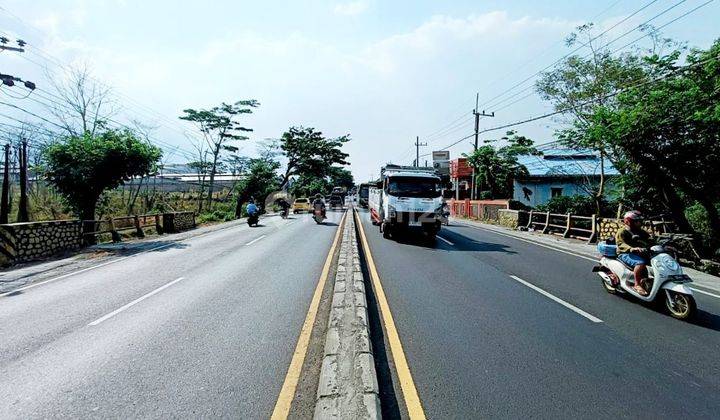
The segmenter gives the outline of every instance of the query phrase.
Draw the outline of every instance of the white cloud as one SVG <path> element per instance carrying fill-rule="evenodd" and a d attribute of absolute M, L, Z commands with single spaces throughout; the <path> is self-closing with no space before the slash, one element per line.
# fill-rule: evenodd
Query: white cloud
<path fill-rule="evenodd" d="M 369 7 L 368 1 L 363 0 L 357 0 L 349 2 L 337 4 L 334 9 L 334 13 L 340 15 L 353 16 L 358 15 L 366 11 Z"/>
<path fill-rule="evenodd" d="M 524 50 L 536 40 L 544 40 L 556 34 L 563 36 L 579 23 L 566 20 L 524 17 L 513 20 L 505 11 L 494 11 L 488 13 L 461 18 L 444 15 L 436 15 L 410 32 L 393 35 L 368 46 L 358 57 L 360 61 L 370 68 L 383 73 L 390 73 L 416 60 L 432 60 L 444 56 L 451 56 L 463 50 L 467 52 L 476 51 L 500 51 L 504 49 L 511 55 L 513 51 Z M 518 43 L 515 48 L 511 47 L 513 43 Z"/>

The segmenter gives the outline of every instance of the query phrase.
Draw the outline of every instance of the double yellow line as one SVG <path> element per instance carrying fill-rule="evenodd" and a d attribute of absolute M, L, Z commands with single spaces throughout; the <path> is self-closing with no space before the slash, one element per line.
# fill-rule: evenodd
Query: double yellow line
<path fill-rule="evenodd" d="M 386 296 L 384 292 L 364 230 L 359 214 L 354 211 L 356 223 L 359 229 L 361 241 L 377 302 L 380 308 L 389 346 L 391 351 L 409 417 L 412 419 L 424 419 L 426 418 L 405 354 Z"/>
<path fill-rule="evenodd" d="M 363 226 L 356 211 L 348 210 L 353 212 L 359 231 L 362 245 L 366 259 L 377 301 L 380 308 L 388 341 L 403 394 L 409 417 L 413 419 L 425 419 L 426 417 L 415 386 L 395 324 L 368 243 Z M 307 351 L 312 330 L 318 311 L 321 296 L 327 280 L 335 251 L 348 213 L 345 213 L 336 233 L 316 288 L 304 323 L 284 382 L 273 412 L 270 419 L 277 420 L 287 419 L 295 393 Z"/>
<path fill-rule="evenodd" d="M 338 227 L 331 247 L 326 259 L 307 314 L 301 330 L 295 350 L 282 387 L 272 414 L 271 419 L 276 420 L 287 419 L 296 390 L 308 348 L 310 338 L 317 314 L 322 294 L 327 280 L 334 256 L 344 225 L 347 215 L 346 211 Z"/>

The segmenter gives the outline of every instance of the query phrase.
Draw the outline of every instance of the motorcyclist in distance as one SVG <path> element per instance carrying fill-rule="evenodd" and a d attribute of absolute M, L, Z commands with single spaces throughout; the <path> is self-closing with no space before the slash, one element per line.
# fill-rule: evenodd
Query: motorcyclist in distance
<path fill-rule="evenodd" d="M 321 194 L 320 195 L 319 193 L 315 195 L 315 198 L 313 202 L 313 210 L 320 209 L 321 213 L 324 219 L 326 216 L 326 210 L 325 203 Z"/>
<path fill-rule="evenodd" d="M 255 203 L 253 199 L 250 199 L 246 208 L 246 211 L 248 215 L 253 215 L 257 213 L 258 213 L 259 209 Z"/>

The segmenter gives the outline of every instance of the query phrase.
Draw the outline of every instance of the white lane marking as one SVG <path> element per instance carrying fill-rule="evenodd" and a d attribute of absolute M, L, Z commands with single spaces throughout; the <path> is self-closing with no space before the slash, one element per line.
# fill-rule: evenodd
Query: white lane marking
<path fill-rule="evenodd" d="M 475 229 L 493 233 L 510 238 L 525 242 L 542 247 L 560 252 L 571 255 L 591 261 L 597 263 L 598 259 L 593 258 L 580 254 L 557 247 L 552 246 L 540 243 L 535 241 L 529 240 L 512 235 L 507 234 L 493 230 L 474 226 L 468 224 L 462 223 L 458 223 L 464 226 L 470 227 Z"/>
<path fill-rule="evenodd" d="M 440 236 L 436 235 L 436 239 L 437 238 L 441 240 L 451 246 L 454 246 L 454 243 Z"/>
<path fill-rule="evenodd" d="M 49 283 L 69 277 L 78 274 L 125 260 L 142 254 L 171 246 L 183 242 L 203 237 L 221 231 L 237 227 L 242 227 L 243 223 L 237 223 L 229 226 L 222 227 L 205 232 L 186 238 L 177 240 L 170 243 L 164 244 L 144 250 L 128 256 L 122 257 L 103 263 L 66 274 L 53 278 L 39 282 L 30 284 L 7 292 L 0 293 L 0 297 L 2 297 Z"/>
<path fill-rule="evenodd" d="M 691 287 L 690 289 L 696 292 L 710 296 L 720 299 L 720 295 L 719 295 L 701 290 L 697 289 L 698 288 Z"/>
<path fill-rule="evenodd" d="M 178 242 L 171 243 L 165 244 L 150 248 L 128 256 L 122 257 L 103 263 L 66 274 L 53 278 L 25 286 L 6 292 L 0 294 L 0 297 L 6 296 L 17 292 L 22 291 L 46 284 L 88 271 L 105 266 L 122 261 L 135 256 L 171 246 Z"/>
<path fill-rule="evenodd" d="M 602 323 L 602 320 L 563 300 L 540 288 L 514 275 L 510 275 L 510 277 L 522 284 L 540 293 L 558 303 L 586 318 L 595 323 Z"/>
<path fill-rule="evenodd" d="M 571 255 L 591 261 L 597 263 L 598 260 L 587 256 L 563 249 L 556 247 L 544 244 L 534 241 L 526 239 L 500 232 L 490 229 L 486 229 L 468 224 L 460 222 L 459 224 L 479 230 L 495 233 L 499 235 L 525 242 L 559 252 Z M 700 293 L 720 299 L 720 295 L 719 295 L 694 288 L 691 287 L 692 290 Z"/>
<path fill-rule="evenodd" d="M 267 236 L 265 235 L 261 235 L 261 236 L 245 244 L 245 246 L 247 246 L 251 245 Z"/>
<path fill-rule="evenodd" d="M 90 326 L 94 326 L 99 324 L 123 311 L 163 290 L 180 281 L 184 278 L 180 277 L 146 294 L 135 300 L 100 318 L 88 324 Z"/>

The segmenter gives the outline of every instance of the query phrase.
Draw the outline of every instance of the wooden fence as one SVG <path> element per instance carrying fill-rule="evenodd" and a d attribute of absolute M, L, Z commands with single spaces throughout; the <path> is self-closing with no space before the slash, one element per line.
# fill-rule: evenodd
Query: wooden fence
<path fill-rule="evenodd" d="M 517 211 L 527 215 L 527 223 L 521 226 L 514 227 L 537 231 L 547 234 L 552 234 L 568 238 L 576 238 L 592 243 L 605 239 L 614 235 L 623 224 L 622 219 L 602 218 L 594 214 L 589 216 L 569 214 L 559 214 L 548 212 L 528 211 Z M 498 209 L 509 209 L 509 204 L 507 200 L 449 200 L 448 205 L 452 216 L 499 222 Z M 673 222 L 659 218 L 646 221 L 645 230 L 656 236 L 672 233 L 676 230 Z"/>
<path fill-rule="evenodd" d="M 100 220 L 82 220 L 83 227 L 82 234 L 88 242 L 94 242 L 100 234 L 110 234 L 114 242 L 119 242 L 121 238 L 120 232 L 131 231 L 135 231 L 136 236 L 141 238 L 145 236 L 144 229 L 153 227 L 157 233 L 162 234 L 166 230 L 165 221 L 166 215 L 162 213 L 150 214 L 115 217 Z M 193 212 L 180 212 L 172 215 L 189 213 Z"/>
<path fill-rule="evenodd" d="M 570 237 L 584 240 L 590 243 L 597 241 L 598 225 L 598 218 L 594 214 L 590 216 L 582 216 L 569 214 L 558 214 L 547 212 L 542 212 L 530 211 L 528 215 L 528 223 L 524 228 L 537 230 L 547 234 L 554 234 L 568 238 Z"/>

